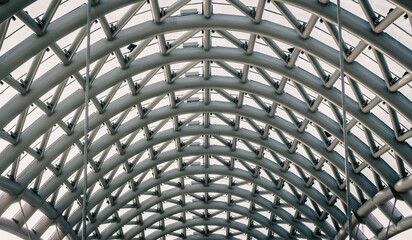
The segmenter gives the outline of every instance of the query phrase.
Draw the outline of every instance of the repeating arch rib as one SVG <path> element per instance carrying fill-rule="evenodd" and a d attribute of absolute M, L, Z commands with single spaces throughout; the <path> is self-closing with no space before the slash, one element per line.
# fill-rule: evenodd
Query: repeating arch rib
<path fill-rule="evenodd" d="M 199 203 L 188 203 L 181 207 L 187 211 L 196 205 L 207 205 L 205 209 L 219 209 L 232 212 L 233 213 L 239 213 L 247 210 L 250 214 L 242 214 L 242 216 L 249 217 L 280 235 L 287 238 L 289 235 L 286 230 L 276 224 L 275 222 L 271 223 L 262 219 L 262 215 L 257 214 L 255 218 L 254 213 L 250 213 L 250 210 L 246 208 L 238 209 L 233 209 L 233 206 L 228 206 L 227 203 L 222 202 L 218 205 L 213 203 L 213 201 L 209 201 L 205 203 L 197 202 Z M 304 225 L 300 223 L 294 223 L 293 216 L 288 214 L 284 211 L 282 209 L 271 207 L 272 203 L 263 198 L 259 198 L 252 196 L 243 191 L 243 192 L 229 190 L 229 193 L 235 197 L 241 197 L 241 199 L 251 201 L 257 205 L 261 206 L 263 209 L 275 212 L 279 218 L 293 225 L 306 236 L 310 238 L 311 236 L 310 230 Z M 178 191 L 174 190 L 165 192 L 163 194 L 170 197 L 177 196 L 181 194 L 185 194 L 207 191 L 213 194 L 216 190 L 210 187 L 217 188 L 218 193 L 227 188 L 227 186 L 221 186 L 212 184 L 211 186 L 203 187 L 188 186 Z M 141 226 L 137 226 L 125 233 L 126 238 L 134 236 L 144 230 L 145 227 L 150 226 L 149 224 L 157 218 L 162 218 L 168 216 L 152 216 L 152 218 L 148 218 L 146 223 Z M 148 204 L 146 202 L 142 203 L 143 209 L 147 209 L 151 206 L 147 204 L 153 205 L 165 199 L 167 199 L 163 197 L 160 198 L 147 200 Z M 116 226 L 111 226 L 102 233 L 102 237 L 109 236 L 121 226 L 122 222 L 121 222 Z M 140 209 L 138 210 L 129 212 L 125 218 L 126 220 L 131 218 L 135 214 L 142 211 Z M 174 210 L 169 211 L 165 211 L 165 215 L 174 214 Z"/>
<path fill-rule="evenodd" d="M 412 149 L 406 144 L 397 142 L 390 130 L 384 123 L 371 115 L 364 115 L 357 110 L 357 104 L 353 102 L 348 101 L 348 106 L 347 111 L 369 129 L 379 136 L 384 141 L 392 146 L 393 150 L 397 152 L 400 157 L 407 162 L 411 153 L 412 155 Z M 268 61 L 274 59 L 268 59 L 263 56 L 259 59 L 255 53 L 252 62 L 261 67 L 276 71 L 280 71 L 288 77 L 295 79 L 317 91 L 336 105 L 340 103 L 338 91 L 320 91 L 321 83 L 316 84 L 316 78 L 309 80 L 308 73 L 295 69 L 286 71 L 282 69 L 282 65 L 267 64 Z M 15 146 L 10 146 L 4 152 L 5 157 L 2 160 L 2 171 L 23 151 L 31 144 L 30 139 L 34 140 L 48 129 L 49 124 L 53 124 L 57 122 L 58 118 L 62 118 L 65 114 L 56 109 L 56 113 L 49 117 L 45 117 L 48 121 L 42 121 L 41 125 L 31 127 L 33 132 L 26 131 L 28 136 L 27 141 L 22 141 Z M 216 57 L 211 59 L 221 59 L 215 56 L 220 54 L 222 59 L 238 61 L 243 58 L 252 58 L 241 54 L 236 50 L 235 51 L 220 49 L 215 52 L 211 50 L 207 52 L 199 51 L 195 56 L 200 59 L 210 59 L 212 55 Z M 194 61 L 192 52 L 187 50 L 188 54 L 170 55 L 167 57 L 159 57 L 160 59 L 169 60 L 176 56 L 176 62 L 190 59 Z M 90 91 L 90 96 L 95 96 L 106 88 L 106 84 L 112 84 L 106 81 L 104 84 L 98 85 Z M 158 61 L 154 55 L 155 60 L 149 61 L 150 57 L 146 62 L 149 66 L 153 62 L 154 66 L 148 67 L 150 69 L 154 67 L 164 65 L 166 62 Z M 116 74 L 122 79 L 128 75 L 120 75 L 115 72 L 111 72 L 107 78 L 101 78 L 102 83 L 106 79 L 114 79 L 117 83 L 119 78 L 112 78 Z M 81 106 L 81 100 L 76 99 L 77 103 L 68 105 L 70 112 L 77 106 Z M 129 69 L 139 72 L 139 68 L 143 69 L 147 67 L 140 63 L 137 67 L 131 66 Z M 96 83 L 101 82 L 96 79 Z M 246 92 L 249 89 L 244 88 Z M 273 91 L 270 95 L 274 95 Z M 283 105 L 287 105 L 285 101 Z M 64 114 L 63 116 L 57 114 Z M 266 95 L 270 98 L 269 94 Z"/>
<path fill-rule="evenodd" d="M 27 237 L 28 235 L 26 234 L 30 234 L 30 238 L 34 240 L 36 240 L 38 239 L 36 235 L 30 231 L 27 231 L 27 229 L 16 227 L 16 223 L 9 219 L 3 218 L 0 218 L 0 229 L 11 233 L 23 239 Z"/>
<path fill-rule="evenodd" d="M 93 35 L 91 58 L 92 66 L 90 92 L 92 111 L 89 136 L 88 214 L 87 233 L 90 239 L 166 239 L 177 237 L 192 239 L 234 239 L 245 234 L 247 239 L 344 239 L 348 232 L 348 217 L 340 210 L 345 207 L 345 180 L 343 176 L 341 99 L 338 84 L 339 67 L 336 40 L 336 5 L 329 1 L 249 0 L 232 0 L 222 3 L 206 0 L 202 2 L 187 0 L 164 1 L 96 0 L 92 3 Z M 68 1 L 52 0 L 42 6 L 42 1 L 0 0 L 0 203 L 0 228 L 20 237 L 59 239 L 64 236 L 70 239 L 79 239 L 81 229 L 81 203 L 82 140 L 85 51 L 83 47 L 87 6 Z M 348 138 L 351 183 L 355 189 L 351 194 L 352 221 L 356 230 L 355 239 L 384 239 L 395 236 L 411 228 L 412 186 L 409 182 L 412 165 L 412 111 L 412 85 L 411 6 L 403 0 L 376 3 L 369 0 L 346 2 L 342 14 L 346 82 L 352 91 L 347 92 Z M 19 200 L 24 200 L 23 211 L 13 209 Z M 24 228 L 27 220 L 35 222 L 29 229 Z M 359 231 L 359 224 L 364 224 L 369 231 Z M 394 207 L 393 199 L 403 201 Z M 41 211 L 42 218 L 32 220 Z M 393 223 L 386 229 L 388 219 Z"/>
<path fill-rule="evenodd" d="M 213 107 L 212 105 L 211 107 Z M 227 110 L 226 109 L 226 111 L 227 111 Z M 99 145 L 100 145 L 100 144 L 99 143 Z M 104 145 L 103 144 L 103 146 L 104 146 Z"/>
<path fill-rule="evenodd" d="M 156 179 L 154 184 L 152 181 L 144 182 L 140 185 L 136 192 L 131 193 L 131 195 L 119 200 L 114 209 L 109 209 L 105 210 L 100 214 L 103 214 L 96 219 L 96 223 L 91 224 L 95 226 L 98 225 L 99 221 L 102 221 L 112 214 L 114 210 L 118 209 L 124 204 L 128 202 L 135 196 L 143 193 L 154 186 L 158 181 L 163 182 L 180 177 L 180 174 L 186 175 L 192 171 L 188 168 L 183 171 L 171 171 L 170 174 L 166 174 L 158 180 Z M 342 221 L 344 217 L 342 213 L 334 207 L 330 207 L 321 200 L 323 200 L 319 192 L 313 191 L 307 191 L 303 188 L 304 183 L 297 180 L 297 176 L 293 176 L 286 177 L 286 181 L 291 183 L 296 186 L 311 198 L 312 198 L 327 210 L 324 211 L 330 211 L 338 221 Z M 313 213 L 310 212 L 309 207 L 304 204 L 300 207 L 297 199 L 280 190 L 266 188 L 268 184 L 261 179 L 259 180 L 264 182 L 257 184 L 268 191 L 272 192 L 298 209 L 302 211 L 303 214 L 307 214 L 309 219 L 316 222 Z M 95 198 L 90 199 L 92 207 L 102 201 L 102 196 L 107 196 L 114 187 L 110 187 L 106 190 L 98 193 Z M 193 170 L 195 171 L 193 173 L 201 174 L 197 171 L 203 171 L 203 173 L 217 174 L 221 174 L 220 167 L 216 166 L 212 166 L 209 168 Z M 124 184 L 133 176 L 138 176 L 137 174 L 142 171 L 134 171 L 128 176 L 124 176 L 124 178 L 113 180 L 113 184 L 120 186 Z M 213 149 L 221 154 L 228 150 L 216 147 L 209 150 L 194 149 L 193 151 L 188 150 L 188 154 L 192 154 L 204 151 L 205 154 L 209 153 L 213 153 Z M 228 176 L 236 176 L 242 179 L 248 176 L 241 173 L 237 174 L 236 170 L 232 170 Z M 68 220 L 76 222 L 79 217 L 77 213 L 74 213 L 73 219 Z M 238 155 L 244 160 L 248 160 L 246 156 Z M 248 181 L 253 182 L 257 181 L 249 177 Z M 324 231 L 328 233 L 334 230 L 329 229 Z M 145 164 L 141 168 L 146 169 Z M 170 161 L 169 157 L 165 158 Z M 134 216 L 133 213 L 129 218 Z M 172 156 L 176 156 L 176 154 L 172 154 Z M 172 190 L 171 194 L 175 194 Z M 137 209 L 137 211 L 141 211 L 141 209 Z M 165 160 L 159 160 L 163 162 Z M 323 223 L 318 223 L 322 225 Z M 275 170 L 274 174 L 276 174 Z"/>
<path fill-rule="evenodd" d="M 244 109 L 240 109 L 233 107 L 229 104 L 221 102 L 222 103 L 211 103 L 210 105 L 190 104 L 183 105 L 177 110 L 173 110 L 166 107 L 158 110 L 154 110 L 144 121 L 133 121 L 126 123 L 120 128 L 116 135 L 109 136 L 100 140 L 96 146 L 90 149 L 91 156 L 95 156 L 115 142 L 118 139 L 125 137 L 128 133 L 136 131 L 151 122 L 157 122 L 163 119 L 169 118 L 176 114 L 181 115 L 198 111 L 204 113 L 210 112 L 217 113 L 227 113 L 238 114 L 244 117 L 257 120 L 262 120 L 267 117 L 258 110 L 250 107 L 244 107 Z M 300 133 L 294 132 L 293 126 L 281 118 L 267 120 L 270 125 L 295 137 L 302 139 L 302 143 L 313 149 L 313 150 L 322 154 L 342 170 L 343 166 L 339 155 L 327 152 L 323 150 L 319 141 L 313 139 L 312 136 L 306 133 Z M 184 128 L 177 132 L 171 131 L 159 134 L 159 141 L 156 136 L 152 138 L 147 142 L 142 142 L 136 145 L 136 149 L 129 147 L 131 152 L 120 156 L 122 160 L 113 160 L 113 162 L 122 161 L 139 152 L 150 147 L 170 140 L 179 137 L 179 134 L 189 134 L 192 132 L 184 133 Z M 242 138 L 246 137 L 248 141 L 252 141 L 264 146 L 270 148 L 271 143 L 265 143 L 270 140 L 262 139 L 258 133 L 252 132 L 254 134 L 241 134 Z M 361 186 L 363 190 L 372 196 L 376 193 L 376 188 L 367 185 L 367 180 L 360 175 L 358 176 L 354 175 L 353 178 L 355 182 L 357 181 L 365 183 Z M 73 160 L 70 166 L 71 169 L 76 169 L 79 160 L 81 156 L 77 155 Z M 51 193 L 53 187 L 46 187 L 41 193 L 46 195 Z M 71 170 L 66 170 L 64 174 L 68 175 L 71 174 Z M 311 168 L 309 164 L 306 168 L 309 172 Z M 59 179 L 64 179 L 66 176 L 58 176 Z M 287 154 L 288 158 L 291 158 L 292 154 Z M 112 164 L 108 169 L 115 167 Z M 226 130 L 231 130 L 229 126 Z M 278 152 L 280 148 L 275 150 Z M 285 152 L 288 149 L 284 148 Z M 210 129 L 214 129 L 212 126 Z M 99 174 L 103 174 L 101 171 Z"/>
<path fill-rule="evenodd" d="M 234 205 L 230 205 L 225 202 L 211 201 L 206 203 L 198 202 L 185 204 L 184 206 L 175 206 L 165 210 L 165 214 L 148 218 L 145 224 L 134 229 L 132 229 L 125 233 L 126 237 L 125 239 L 129 238 L 130 239 L 136 235 L 140 232 L 146 227 L 148 227 L 166 217 L 170 217 L 171 215 L 191 210 L 199 210 L 203 209 L 218 210 L 222 210 L 239 214 L 246 216 L 258 222 L 262 225 L 270 229 L 274 232 L 281 237 L 286 238 L 290 238 L 288 232 L 284 229 L 278 226 L 271 224 L 267 221 L 267 218 L 260 214 L 252 212 L 247 208 Z"/>
<path fill-rule="evenodd" d="M 222 219 L 216 219 L 212 218 L 212 219 L 206 221 L 211 224 L 209 225 L 222 226 L 229 227 L 234 229 L 239 230 L 257 239 L 266 239 L 265 235 L 253 229 L 248 229 L 246 225 L 237 223 L 228 223 L 226 220 Z M 189 220 L 184 223 L 179 223 L 173 224 L 163 231 L 159 233 L 153 233 L 148 236 L 147 235 L 147 239 L 158 239 L 171 232 L 175 231 L 179 229 L 195 226 L 202 225 L 205 223 L 204 220 L 198 219 L 191 219 L 193 220 Z"/>
<path fill-rule="evenodd" d="M 200 84 L 196 86 L 192 86 L 190 87 L 199 88 L 206 87 L 219 88 L 219 85 L 224 85 L 232 89 L 239 89 L 240 86 L 242 91 L 249 91 L 249 89 L 255 89 L 261 91 L 260 95 L 264 96 L 265 95 L 269 98 L 273 93 L 273 91 L 268 91 L 264 94 L 264 86 L 255 85 L 252 87 L 248 87 L 248 84 L 252 84 L 251 82 L 243 85 L 235 85 L 228 81 L 217 81 L 217 85 L 209 85 L 214 82 L 212 79 L 209 81 L 202 81 L 196 80 Z M 289 104 L 291 108 L 300 113 L 309 117 L 313 122 L 318 122 L 317 118 L 318 119 L 325 117 L 314 118 L 310 118 L 308 114 L 315 116 L 319 114 L 308 112 L 302 104 L 296 104 L 296 107 L 288 103 L 297 101 L 292 98 L 286 99 L 288 98 L 278 97 L 280 98 L 275 98 L 277 102 L 284 106 Z M 384 128 L 380 124 L 364 115 L 359 115 L 359 120 L 366 125 L 371 129 Z M 392 173 L 388 172 L 386 168 L 379 169 L 379 165 L 375 164 L 373 167 L 381 172 L 382 176 L 387 176 L 386 179 L 393 179 L 390 181 L 395 181 L 399 179 Z M 29 179 L 23 180 L 20 182 L 28 184 L 35 175 L 36 177 L 36 172 L 35 168 L 29 170 L 34 174 L 25 174 L 21 177 Z M 167 93 L 166 88 L 158 86 L 153 86 L 156 92 L 148 94 L 150 96 L 162 94 Z M 16 151 L 16 155 L 21 151 L 25 149 L 18 146 L 14 146 L 9 149 L 6 156 Z M 339 134 L 335 129 L 335 131 L 330 127 L 326 128 L 323 122 L 317 123 L 323 128 L 328 131 L 332 133 L 336 133 L 335 136 L 339 136 Z M 401 154 L 405 156 L 405 157 L 409 155 L 411 151 L 411 149 L 404 145 L 398 144 L 404 147 L 405 154 Z M 189 88 L 190 82 L 191 81 L 182 82 L 182 89 Z M 91 124 L 91 129 L 101 124 L 103 121 L 101 121 Z M 42 131 L 43 126 L 37 124 L 35 131 Z M 41 170 L 44 168 L 44 164 L 48 161 L 41 161 L 39 166 Z M 365 150 L 360 150 L 358 154 L 365 154 L 365 158 L 367 158 L 366 155 Z M 136 96 L 137 98 L 142 97 L 144 100 L 144 92 Z M 129 107 L 133 106 L 133 102 L 131 102 L 135 100 L 129 99 Z M 173 86 L 176 90 L 179 84 L 177 81 Z M 49 123 L 43 121 L 44 127 L 45 129 Z M 348 112 L 351 112 L 351 107 L 348 103 Z M 77 131 L 77 136 L 80 137 L 81 133 Z M 65 146 L 69 146 L 74 142 L 70 142 Z M 388 135 L 386 138 L 382 136 L 383 139 L 390 139 Z M 94 96 L 93 90 L 91 90 L 91 96 Z M 124 105 L 121 109 L 128 109 Z M 74 135 L 73 134 L 69 137 L 73 139 Z M 14 160 L 14 156 L 9 158 Z M 72 99 L 78 102 L 80 100 Z M 117 113 L 112 113 L 112 116 Z M 227 85 L 233 85 L 231 87 Z M 331 96 L 330 99 L 334 99 Z M 74 106 L 71 103 L 70 106 Z M 356 117 L 358 115 L 354 114 Z M 21 144 L 24 142 L 22 140 Z"/>
<path fill-rule="evenodd" d="M 161 26 L 154 28 L 152 21 L 123 31 L 114 39 L 110 41 L 104 40 L 99 41 L 91 46 L 96 49 L 91 54 L 91 61 L 95 61 L 110 53 L 129 42 L 134 42 L 160 34 L 175 31 L 192 30 L 194 25 L 200 28 L 232 29 L 240 31 L 252 31 L 257 35 L 265 36 L 295 45 L 301 46 L 308 52 L 327 62 L 338 69 L 337 51 L 315 39 L 296 39 L 294 30 L 269 22 L 263 22 L 256 26 L 241 17 L 235 17 L 226 15 L 219 15 L 207 20 L 199 16 L 191 16 L 181 19 L 174 19 L 168 24 L 167 20 Z M 55 86 L 63 79 L 68 77 L 85 66 L 84 61 L 85 51 L 83 50 L 74 56 L 70 65 L 66 66 L 63 65 L 55 67 L 41 79 L 33 84 L 30 93 L 23 97 L 18 95 L 12 100 L 20 102 L 22 105 L 13 108 L 7 105 L 2 107 L 2 112 L 9 112 L 9 115 L 1 115 L 6 119 L 0 118 L 0 127 L 4 126 L 8 119 L 15 116 L 36 99 L 47 91 L 44 87 L 50 88 Z M 346 73 L 353 78 L 365 85 L 375 93 L 380 96 L 389 104 L 394 107 L 400 112 L 410 121 L 412 121 L 412 117 L 406 106 L 402 103 L 409 101 L 401 95 L 391 93 L 384 88 L 384 82 L 375 74 L 358 64 L 354 63 L 347 66 Z M 11 69 L 18 64 L 12 62 L 5 58 L 2 64 L 1 58 L 0 61 L 4 69 L 0 69 L 0 73 L 7 73 L 6 69 Z M 399 49 L 398 52 L 406 52 L 412 55 L 412 52 L 405 49 Z M 15 60 L 17 53 L 11 53 Z M 45 43 L 42 49 L 51 43 Z M 202 59 L 208 59 L 205 55 Z M 395 52 L 391 56 L 396 56 Z M 30 48 L 34 49 L 32 44 Z M 269 65 L 269 61 L 265 64 Z"/>
<path fill-rule="evenodd" d="M 24 41 L 33 43 L 30 48 L 23 42 L 11 52 L 0 58 L 0 62 L 4 68 L 0 69 L 9 69 L 6 71 L 1 71 L 0 79 L 6 76 L 7 72 L 13 69 L 21 63 L 33 56 L 66 34 L 71 32 L 85 24 L 86 20 L 85 12 L 87 6 L 83 6 L 57 20 L 55 25 L 50 26 L 50 36 L 44 37 L 36 40 L 28 39 Z M 412 72 L 412 68 L 408 60 L 411 54 L 411 50 L 402 45 L 390 36 L 385 33 L 375 37 L 367 24 L 367 22 L 344 10 L 343 17 L 343 28 L 353 33 L 358 37 L 363 37 L 367 36 L 366 41 L 375 47 L 382 50 L 386 55 L 394 58 Z M 325 6 L 316 2 L 315 0 L 307 1 L 293 1 L 283 0 L 280 2 L 287 2 L 307 10 L 315 12 L 321 17 L 326 18 L 335 23 L 337 18 L 333 14 L 336 10 L 336 5 L 330 3 L 326 5 L 327 8 L 331 8 L 329 11 L 325 10 Z M 92 16 L 93 20 L 109 12 L 136 1 L 126 0 L 119 1 L 107 0 L 99 0 L 99 4 L 93 7 Z M 213 18 L 206 18 L 198 17 L 212 28 L 228 28 L 221 22 L 216 25 L 209 25 L 208 22 L 214 20 Z M 206 27 L 194 23 L 191 28 L 197 26 L 199 30 Z M 266 21 L 262 21 L 259 25 L 253 25 L 257 27 Z M 167 24 L 167 19 L 161 24 Z M 230 19 L 225 19 L 230 25 Z M 241 21 L 242 24 L 247 21 Z M 237 29 L 232 26 L 231 29 Z M 11 57 L 14 55 L 20 57 Z M 248 30 L 254 31 L 253 28 Z M 11 61 L 7 61 L 9 57 Z M 239 27 L 244 29 L 244 26 Z M 294 40 L 297 40 L 295 35 Z M 349 25 L 346 21 L 350 22 Z"/>
<path fill-rule="evenodd" d="M 213 107 L 213 106 L 212 105 L 212 107 Z"/>
<path fill-rule="evenodd" d="M 241 238 L 232 237 L 228 237 L 222 234 L 211 234 L 207 236 L 198 234 L 199 235 L 192 235 L 185 238 L 191 240 L 208 239 L 213 239 L 224 240 L 229 239 L 238 240 Z M 175 239 L 177 240 L 179 238 Z"/>

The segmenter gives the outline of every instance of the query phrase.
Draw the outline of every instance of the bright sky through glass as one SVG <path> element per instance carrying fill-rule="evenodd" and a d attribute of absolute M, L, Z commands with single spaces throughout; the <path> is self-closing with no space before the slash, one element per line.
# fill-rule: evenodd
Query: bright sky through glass
<path fill-rule="evenodd" d="M 209 27 L 206 19 L 196 20 L 205 10 L 204 1 L 192 0 L 178 6 L 166 0 L 157 0 L 161 18 L 157 19 L 152 13 L 154 5 L 139 1 L 114 10 L 101 3 L 101 16 L 92 23 L 91 49 L 93 58 L 91 68 L 93 96 L 89 104 L 92 123 L 90 146 L 93 161 L 88 173 L 93 182 L 89 189 L 90 199 L 94 201 L 89 213 L 110 213 L 108 218 L 125 219 L 132 213 L 131 206 L 137 198 L 142 203 L 147 203 L 160 192 L 172 192 L 177 187 L 169 183 L 157 185 L 112 212 L 110 204 L 133 194 L 129 187 L 134 184 L 150 184 L 160 176 L 174 175 L 173 170 L 184 169 L 183 162 L 190 168 L 204 167 L 208 164 L 225 168 L 224 162 L 231 162 L 240 173 L 234 177 L 198 173 L 191 177 L 172 179 L 194 187 L 210 175 L 215 184 L 225 185 L 241 181 L 237 189 L 249 192 L 261 191 L 264 198 L 273 203 L 277 199 L 258 184 L 243 184 L 240 171 L 254 175 L 257 165 L 234 157 L 205 154 L 177 157 L 141 172 L 139 168 L 147 167 L 153 159 L 170 157 L 174 153 L 210 145 L 219 149 L 224 147 L 246 155 L 252 153 L 282 167 L 281 161 L 290 165 L 285 174 L 290 177 L 282 190 L 293 196 L 317 197 L 330 194 L 338 199 L 329 210 L 344 214 L 346 206 L 330 187 L 319 178 L 344 181 L 344 172 L 338 166 L 345 150 L 340 142 L 340 81 L 335 59 L 338 47 L 332 35 L 337 29 L 332 19 L 335 13 L 325 12 L 321 17 L 305 9 L 305 4 L 266 2 L 261 21 L 254 18 L 258 1 L 212 1 L 213 11 L 211 18 L 219 27 Z M 84 120 L 82 100 L 85 71 L 84 56 L 86 41 L 79 40 L 86 28 L 79 26 L 73 27 L 65 20 L 86 6 L 82 0 L 61 0 L 44 36 L 37 37 L 27 23 L 34 19 L 38 26 L 47 9 L 57 1 L 38 0 L 9 20 L 4 40 L 0 46 L 0 61 L 17 63 L 8 69 L 0 68 L 2 83 L 0 87 L 0 125 L 4 131 L 0 138 L 0 154 L 1 176 L 35 192 L 69 216 L 74 229 L 79 232 L 80 195 L 75 195 L 76 186 L 81 183 L 82 138 L 80 134 Z M 369 1 L 377 21 L 383 23 L 391 14 L 398 14 L 376 39 L 369 37 L 374 35 L 359 1 L 342 1 L 344 13 L 360 25 L 344 27 L 343 36 L 348 61 L 354 61 L 348 67 L 345 83 L 349 103 L 348 120 L 352 142 L 350 149 L 358 176 L 351 185 L 355 201 L 361 202 L 361 195 L 370 200 L 369 194 L 386 188 L 412 172 L 410 159 L 412 126 L 410 109 L 412 98 L 412 85 L 409 79 L 412 43 L 411 15 L 389 1 Z M 41 238 L 55 237 L 56 226 L 52 221 L 43 225 L 45 210 L 23 204 L 29 213 L 28 227 L 45 230 Z M 0 196 L 4 198 L 2 219 L 22 218 L 20 208 L 13 196 L 1 191 Z M 92 225 L 98 233 L 133 234 L 133 227 L 126 224 L 117 228 L 116 221 Z M 164 200 L 138 216 L 146 220 L 157 217 L 156 209 L 170 209 L 175 205 Z M 387 210 L 394 202 L 391 197 L 387 206 L 374 209 L 373 216 L 385 229 L 388 223 Z M 306 181 L 313 174 L 318 174 L 310 190 L 317 194 L 306 196 L 293 180 Z M 396 210 L 404 217 L 412 217 L 411 208 L 403 201 L 397 201 Z M 210 193 L 181 194 L 185 201 L 195 204 Z M 308 200 L 299 210 L 289 205 L 285 208 L 293 218 L 306 208 L 315 209 Z M 301 226 L 314 231 L 316 224 L 304 214 Z M 368 226 L 361 225 L 360 229 L 368 239 L 375 236 Z M 281 146 L 285 153 L 279 155 L 263 144 Z M 325 159 L 319 171 L 313 172 L 312 161 Z M 334 223 L 331 217 L 325 219 L 323 229 L 333 229 Z M 118 185 L 111 193 L 116 199 L 103 198 L 113 183 Z M 10 240 L 18 238 L 3 231 L 0 223 L 0 236 Z M 154 223 L 161 226 L 178 222 L 170 218 Z M 254 229 L 265 236 L 271 232 L 262 225 Z M 227 202 L 227 196 L 212 193 L 216 201 Z M 237 204 L 246 209 L 253 207 L 250 201 L 243 200 Z M 408 230 L 390 239 L 405 239 L 412 231 Z M 238 224 L 251 225 L 251 218 L 239 218 Z M 211 74 L 210 86 L 202 82 L 207 71 Z M 265 172 L 262 166 L 261 177 L 272 182 L 270 173 Z M 209 123 L 213 134 L 205 134 L 202 129 Z M 195 213 L 187 211 L 187 219 L 199 219 Z M 156 229 L 146 228 L 145 236 L 156 233 Z M 130 179 L 124 180 L 129 172 L 140 172 Z M 287 231 L 293 231 L 288 223 L 279 223 Z M 227 27 L 213 19 L 219 18 L 227 20 Z M 270 219 L 270 212 L 261 210 L 262 217 Z M 27 56 L 18 54 L 22 48 L 31 52 Z M 225 219 L 227 214 L 216 212 L 215 217 Z M 132 150 L 141 148 L 140 152 L 127 156 Z M 214 105 L 220 112 L 209 114 Z M 227 231 L 223 228 L 215 231 L 224 235 Z M 195 229 L 188 229 L 188 235 L 197 233 Z M 59 144 L 67 144 L 67 148 L 59 150 Z M 410 50 L 396 55 L 398 49 Z M 174 5 L 177 11 L 167 15 Z M 8 107 L 16 103 L 18 111 Z M 271 142 L 260 141 L 266 135 Z M 61 173 L 65 174 L 65 180 L 58 179 Z M 207 46 L 209 40 L 210 51 L 203 51 Z M 208 100 L 213 104 L 206 111 Z M 282 199 L 281 204 L 290 204 Z M 163 21 L 157 25 L 152 21 Z"/>

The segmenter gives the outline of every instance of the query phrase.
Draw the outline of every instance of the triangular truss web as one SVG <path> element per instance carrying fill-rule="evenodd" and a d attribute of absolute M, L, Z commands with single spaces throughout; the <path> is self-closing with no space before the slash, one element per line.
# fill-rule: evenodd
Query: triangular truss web
<path fill-rule="evenodd" d="M 384 239 L 406 232 L 410 227 L 411 208 L 412 104 L 412 6 L 406 1 L 344 1 L 342 12 L 345 77 L 341 80 L 338 60 L 339 44 L 335 1 L 250 0 L 204 1 L 186 0 L 92 1 L 89 127 L 88 140 L 84 139 L 84 93 L 86 81 L 86 4 L 82 1 L 49 0 L 29 1 L 0 1 L 0 229 L 21 237 L 36 239 L 80 239 L 82 230 L 83 178 L 82 164 L 84 143 L 88 142 L 87 235 L 92 239 L 344 239 L 348 234 L 348 226 L 343 137 L 343 115 L 341 107 L 341 82 L 346 85 L 348 144 L 348 159 L 351 164 L 350 175 L 352 232 L 356 239 Z"/>

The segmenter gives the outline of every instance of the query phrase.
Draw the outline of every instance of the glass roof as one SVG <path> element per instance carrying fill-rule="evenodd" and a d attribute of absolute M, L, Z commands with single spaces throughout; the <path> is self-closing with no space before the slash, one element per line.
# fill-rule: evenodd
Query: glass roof
<path fill-rule="evenodd" d="M 341 85 L 336 1 L 320 0 L 226 0 L 184 0 L 172 1 L 92 0 L 90 85 L 87 186 L 87 234 L 90 239 L 228 239 L 345 239 L 348 234 L 348 226 L 342 118 Z M 0 201 L 0 235 L 34 239 L 81 239 L 82 225 L 84 127 L 86 62 L 87 5 L 84 0 L 0 0 Z M 403 239 L 412 227 L 412 147 L 412 5 L 407 1 L 396 0 L 382 1 L 342 1 L 342 27 L 344 44 L 348 158 L 351 164 L 350 171 L 353 235 L 355 239 Z"/>

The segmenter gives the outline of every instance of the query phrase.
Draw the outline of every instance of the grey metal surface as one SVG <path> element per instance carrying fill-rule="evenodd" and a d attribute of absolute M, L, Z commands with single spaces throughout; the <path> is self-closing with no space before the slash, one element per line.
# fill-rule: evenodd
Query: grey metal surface
<path fill-rule="evenodd" d="M 348 220 L 344 210 L 346 206 L 342 124 L 337 33 L 336 5 L 328 1 L 244 1 L 234 0 L 223 2 L 178 0 L 165 5 L 163 1 L 94 0 L 90 16 L 94 19 L 90 59 L 90 113 L 88 148 L 84 146 L 84 101 L 86 50 L 82 44 L 86 31 L 86 5 L 56 0 L 41 8 L 40 1 L 2 1 L 0 5 L 0 91 L 0 107 L 0 229 L 27 238 L 26 217 L 31 224 L 29 232 L 32 239 L 81 238 L 82 172 L 83 149 L 89 149 L 89 167 L 87 178 L 87 235 L 93 239 L 172 239 L 183 236 L 189 239 L 209 238 L 248 239 L 312 239 L 327 238 L 344 239 L 348 234 Z M 350 162 L 350 207 L 352 211 L 353 235 L 355 239 L 386 239 L 387 222 L 392 219 L 387 237 L 395 236 L 411 228 L 411 218 L 407 213 L 412 206 L 410 175 L 412 164 L 412 101 L 411 6 L 405 1 L 375 2 L 364 0 L 345 4 L 341 14 L 344 41 L 348 128 L 348 158 Z M 22 210 L 14 208 L 20 200 L 24 201 Z M 402 204 L 394 208 L 394 197 Z M 361 223 L 368 231 L 358 230 Z"/>

